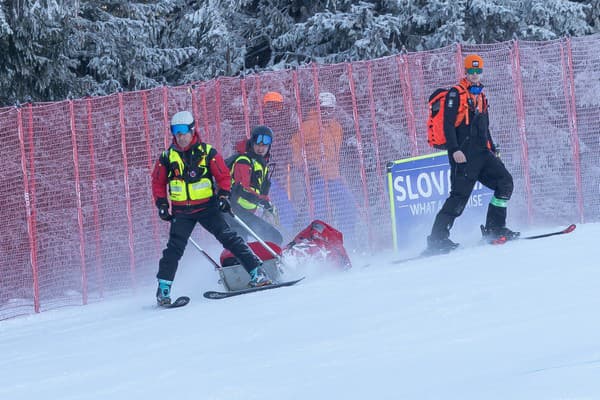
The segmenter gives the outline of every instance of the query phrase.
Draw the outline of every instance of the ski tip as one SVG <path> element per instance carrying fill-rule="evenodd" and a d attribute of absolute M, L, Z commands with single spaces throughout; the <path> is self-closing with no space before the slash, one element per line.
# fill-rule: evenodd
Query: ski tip
<path fill-rule="evenodd" d="M 569 233 L 575 230 L 576 228 L 576 224 L 572 224 L 568 226 L 563 232 L 565 233 Z"/>
<path fill-rule="evenodd" d="M 221 299 L 227 297 L 227 295 L 221 292 L 213 291 L 208 291 L 203 293 L 203 297 L 209 299 Z"/>
<path fill-rule="evenodd" d="M 180 296 L 171 303 L 169 304 L 159 305 L 158 307 L 167 309 L 172 308 L 177 308 L 182 307 L 186 305 L 190 302 L 190 298 L 187 296 Z"/>

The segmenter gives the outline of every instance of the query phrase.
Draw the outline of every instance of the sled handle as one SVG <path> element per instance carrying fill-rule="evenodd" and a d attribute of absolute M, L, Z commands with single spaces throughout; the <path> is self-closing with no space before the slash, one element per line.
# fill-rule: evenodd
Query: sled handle
<path fill-rule="evenodd" d="M 264 247 L 275 259 L 283 264 L 283 262 L 282 257 L 278 254 L 269 246 L 240 218 L 231 212 L 230 213 L 230 214 L 235 220 L 238 223 Z"/>

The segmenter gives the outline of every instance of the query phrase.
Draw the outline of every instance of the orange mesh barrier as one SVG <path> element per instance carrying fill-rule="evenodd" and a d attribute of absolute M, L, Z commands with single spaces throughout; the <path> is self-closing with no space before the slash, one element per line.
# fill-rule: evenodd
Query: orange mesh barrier
<path fill-rule="evenodd" d="M 520 228 L 530 224 L 596 221 L 600 218 L 600 143 L 599 136 L 600 102 L 597 90 L 600 62 L 597 56 L 600 35 L 546 42 L 510 42 L 485 45 L 453 46 L 426 52 L 406 54 L 374 60 L 334 65 L 310 65 L 291 70 L 263 73 L 240 78 L 226 77 L 182 87 L 167 87 L 101 97 L 0 109 L 0 135 L 3 172 L 0 176 L 4 233 L 0 238 L 0 319 L 67 305 L 86 304 L 153 281 L 161 251 L 167 240 L 168 225 L 159 221 L 151 196 L 150 171 L 161 151 L 171 142 L 167 121 L 174 112 L 184 109 L 192 110 L 200 136 L 227 157 L 233 153 L 237 141 L 247 138 L 253 125 L 266 124 L 275 131 L 272 155 L 275 168 L 271 197 L 279 212 L 282 233 L 288 240 L 315 218 L 322 219 L 343 232 L 348 247 L 372 250 L 392 247 L 390 212 L 385 179 L 387 162 L 431 152 L 426 136 L 427 98 L 436 88 L 455 84 L 462 76 L 462 57 L 475 51 L 485 59 L 484 83 L 489 100 L 492 134 L 515 181 L 515 191 L 510 204 L 509 223 Z M 327 108 L 318 102 L 321 91 L 335 95 L 335 109 Z M 273 104 L 262 100 L 268 91 L 281 94 Z M 200 240 L 213 240 L 199 230 Z"/>

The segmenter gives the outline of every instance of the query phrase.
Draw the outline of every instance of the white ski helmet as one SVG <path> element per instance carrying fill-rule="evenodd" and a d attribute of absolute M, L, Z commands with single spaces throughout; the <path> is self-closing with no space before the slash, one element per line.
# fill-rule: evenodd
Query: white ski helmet
<path fill-rule="evenodd" d="M 172 119 L 170 124 L 172 133 L 175 134 L 179 132 L 185 132 L 181 129 L 185 126 L 189 127 L 189 132 L 193 132 L 194 125 L 195 123 L 193 115 L 188 111 L 180 111 L 173 115 Z"/>
<path fill-rule="evenodd" d="M 332 93 L 328 92 L 320 92 L 319 97 L 320 107 L 332 107 L 332 108 L 336 106 L 336 98 Z"/>

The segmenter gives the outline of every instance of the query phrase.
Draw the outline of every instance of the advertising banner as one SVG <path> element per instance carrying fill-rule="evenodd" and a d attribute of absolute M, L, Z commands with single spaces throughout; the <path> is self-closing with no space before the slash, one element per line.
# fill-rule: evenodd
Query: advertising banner
<path fill-rule="evenodd" d="M 387 166 L 389 196 L 393 230 L 394 244 L 396 250 L 404 248 L 415 241 L 415 235 L 420 235 L 417 239 L 422 241 L 424 247 L 426 243 L 426 237 L 430 232 L 435 217 L 449 195 L 450 189 L 450 167 L 446 151 L 389 162 Z M 477 182 L 462 215 L 457 219 L 454 227 L 451 232 L 451 239 L 465 233 L 472 235 L 474 230 L 479 234 L 479 225 L 484 224 L 488 204 L 494 192 L 490 189 Z"/>

